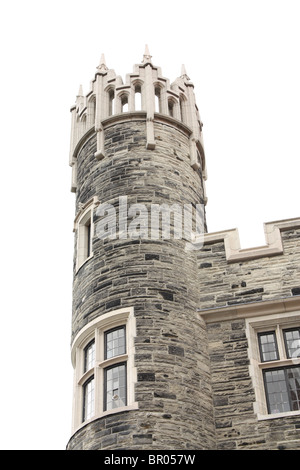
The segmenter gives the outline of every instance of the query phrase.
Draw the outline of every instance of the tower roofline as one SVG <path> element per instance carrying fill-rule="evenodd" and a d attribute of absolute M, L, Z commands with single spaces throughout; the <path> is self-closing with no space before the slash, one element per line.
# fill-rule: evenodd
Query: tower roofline
<path fill-rule="evenodd" d="M 134 65 L 132 73 L 127 74 L 125 84 L 120 76 L 107 66 L 104 54 L 101 55 L 100 62 L 96 69 L 96 73 L 89 92 L 84 96 L 81 86 L 76 99 L 76 104 L 71 108 L 72 118 L 72 127 L 70 151 L 70 165 L 74 167 L 75 159 L 74 151 L 80 139 L 92 128 L 97 132 L 97 150 L 94 156 L 100 160 L 105 157 L 104 148 L 104 134 L 103 121 L 114 115 L 144 111 L 146 115 L 147 142 L 146 149 L 154 149 L 156 144 L 153 121 L 158 114 L 171 117 L 181 122 L 190 129 L 190 154 L 191 166 L 196 170 L 202 167 L 204 179 L 206 179 L 204 160 L 204 148 L 202 130 L 202 124 L 196 103 L 192 82 L 186 72 L 185 65 L 181 69 L 181 75 L 172 84 L 168 78 L 163 77 L 161 68 L 152 64 L 152 59 L 148 45 L 146 45 L 142 63 Z M 141 98 L 139 105 L 137 101 L 138 94 Z M 72 184 L 73 189 L 77 184 Z"/>

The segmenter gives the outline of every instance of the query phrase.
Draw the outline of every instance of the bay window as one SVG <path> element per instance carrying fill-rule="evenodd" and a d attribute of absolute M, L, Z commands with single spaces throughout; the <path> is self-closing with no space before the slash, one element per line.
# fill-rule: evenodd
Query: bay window
<path fill-rule="evenodd" d="M 75 338 L 72 347 L 72 360 L 75 371 L 75 379 L 73 414 L 73 427 L 74 431 L 91 420 L 96 419 L 111 413 L 132 409 L 137 409 L 134 393 L 134 385 L 136 381 L 136 370 L 134 366 L 134 353 L 135 319 L 132 308 L 126 308 L 107 313 L 87 324 Z"/>

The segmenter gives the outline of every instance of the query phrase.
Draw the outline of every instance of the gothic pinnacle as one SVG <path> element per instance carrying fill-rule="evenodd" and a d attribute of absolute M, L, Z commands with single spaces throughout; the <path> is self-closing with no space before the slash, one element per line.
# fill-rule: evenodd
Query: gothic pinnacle
<path fill-rule="evenodd" d="M 101 72 L 103 71 L 107 71 L 108 69 L 108 67 L 106 65 L 105 57 L 103 53 L 102 52 L 99 65 L 97 66 L 97 70 Z"/>
<path fill-rule="evenodd" d="M 77 96 L 78 97 L 83 97 L 83 89 L 82 85 L 79 86 L 79 90 Z"/>
<path fill-rule="evenodd" d="M 146 43 L 145 50 L 142 63 L 145 63 L 150 62 L 151 64 L 151 60 L 152 56 L 150 54 L 148 45 Z"/>
<path fill-rule="evenodd" d="M 190 79 L 187 74 L 186 69 L 184 64 L 183 63 L 181 70 L 181 78 L 188 80 L 190 80 Z"/>

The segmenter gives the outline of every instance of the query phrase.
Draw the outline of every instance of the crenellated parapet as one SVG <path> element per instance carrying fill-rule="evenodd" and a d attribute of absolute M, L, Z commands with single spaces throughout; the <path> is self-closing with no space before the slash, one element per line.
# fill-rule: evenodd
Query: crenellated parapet
<path fill-rule="evenodd" d="M 110 119 L 132 119 L 133 113 L 140 119 L 146 120 L 146 149 L 153 150 L 156 146 L 154 125 L 155 121 L 167 120 L 174 125 L 181 125 L 189 135 L 190 145 L 189 149 L 191 166 L 197 171 L 201 167 L 203 179 L 206 180 L 206 169 L 202 130 L 202 125 L 194 94 L 194 86 L 187 74 L 184 66 L 182 66 L 181 75 L 172 83 L 162 75 L 161 68 L 152 64 L 152 59 L 147 46 L 141 63 L 134 65 L 132 73 L 126 75 L 125 84 L 120 76 L 106 66 L 104 55 L 102 55 L 88 94 L 84 95 L 81 86 L 77 95 L 75 105 L 71 108 L 72 118 L 70 153 L 70 165 L 73 169 L 72 180 L 72 191 L 76 191 L 76 163 L 77 153 L 83 138 L 87 133 L 96 132 L 97 136 L 97 150 L 95 154 L 96 159 L 101 160 L 105 157 L 104 146 L 105 120 Z"/>

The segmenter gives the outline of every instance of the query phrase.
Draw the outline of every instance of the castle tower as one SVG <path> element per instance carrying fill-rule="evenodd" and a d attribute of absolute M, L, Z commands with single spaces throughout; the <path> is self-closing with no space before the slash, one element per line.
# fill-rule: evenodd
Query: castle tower
<path fill-rule="evenodd" d="M 71 353 L 74 372 L 73 427 L 68 449 L 212 449 L 214 445 L 213 413 L 205 325 L 197 313 L 198 290 L 196 254 L 202 231 L 206 231 L 204 204 L 206 171 L 201 122 L 195 100 L 193 85 L 182 66 L 181 76 L 171 83 L 153 63 L 147 46 L 142 62 L 134 66 L 133 73 L 127 75 L 125 82 L 110 69 L 102 56 L 89 92 L 85 96 L 80 87 L 75 106 L 71 108 L 72 120 L 70 163 L 72 167 L 72 190 L 76 195 L 73 302 Z M 198 223 L 201 218 L 201 231 Z"/>

